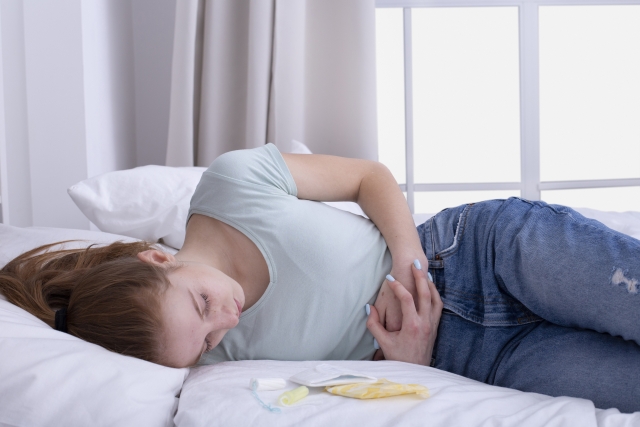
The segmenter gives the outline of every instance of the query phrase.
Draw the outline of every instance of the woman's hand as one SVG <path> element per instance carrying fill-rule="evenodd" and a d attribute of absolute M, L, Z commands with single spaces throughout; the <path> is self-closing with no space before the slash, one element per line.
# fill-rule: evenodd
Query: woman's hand
<path fill-rule="evenodd" d="M 376 306 L 372 307 L 367 323 L 368 328 L 378 342 L 387 360 L 396 360 L 419 364 L 427 366 L 430 364 L 443 304 L 433 282 L 428 280 L 423 270 L 419 269 L 412 265 L 411 267 L 415 281 L 418 298 L 417 310 L 412 296 L 398 280 L 387 281 L 389 287 L 400 302 L 402 314 L 402 325 L 400 330 L 395 332 L 388 332 L 382 324 Z"/>
<path fill-rule="evenodd" d="M 377 310 L 381 324 L 385 327 L 386 330 L 392 332 L 400 330 L 402 325 L 402 312 L 400 302 L 390 287 L 388 280 L 385 280 L 381 287 L 374 305 Z M 411 267 L 413 258 L 404 257 L 404 261 L 398 261 L 399 257 L 395 257 L 392 270 L 390 274 L 407 289 L 415 301 L 418 297 L 414 275 Z M 428 266 L 428 260 L 421 250 L 417 260 L 419 266 L 427 271 Z"/>

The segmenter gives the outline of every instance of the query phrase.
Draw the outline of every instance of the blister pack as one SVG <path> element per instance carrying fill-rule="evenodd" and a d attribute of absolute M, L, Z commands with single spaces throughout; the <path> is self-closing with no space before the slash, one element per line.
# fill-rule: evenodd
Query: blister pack
<path fill-rule="evenodd" d="M 289 378 L 290 381 L 309 387 L 319 387 L 358 383 L 373 383 L 377 381 L 377 378 L 354 371 L 328 364 L 321 364 L 313 368 L 301 372 Z"/>

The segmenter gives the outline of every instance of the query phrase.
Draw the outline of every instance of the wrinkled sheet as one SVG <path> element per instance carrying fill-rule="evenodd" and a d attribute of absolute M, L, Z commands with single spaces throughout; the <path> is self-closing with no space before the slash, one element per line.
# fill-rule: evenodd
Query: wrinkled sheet
<path fill-rule="evenodd" d="M 565 397 L 553 397 L 491 386 L 433 368 L 392 361 L 334 361 L 328 362 L 240 361 L 193 368 L 183 386 L 175 422 L 178 427 L 217 426 L 368 426 L 466 426 L 504 426 L 525 427 L 530 426 L 605 427 L 640 426 L 640 412 L 633 414 L 621 414 L 615 409 L 597 410 L 590 400 Z M 429 388 L 432 397 L 425 399 L 410 395 L 368 400 L 361 400 L 332 395 L 319 389 L 311 389 L 309 396 L 291 407 L 281 407 L 282 413 L 272 413 L 262 407 L 252 395 L 248 384 L 251 378 L 279 377 L 284 379 L 321 363 L 329 363 L 395 382 L 420 384 Z M 277 397 L 285 390 L 257 392 L 266 403 L 277 407 Z M 286 391 L 298 386 L 287 381 Z"/>

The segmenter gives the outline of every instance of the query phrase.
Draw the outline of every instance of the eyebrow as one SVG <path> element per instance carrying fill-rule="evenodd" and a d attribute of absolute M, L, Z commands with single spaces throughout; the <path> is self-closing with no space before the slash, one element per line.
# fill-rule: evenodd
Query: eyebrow
<path fill-rule="evenodd" d="M 189 291 L 189 293 L 191 297 L 195 308 L 197 312 L 203 321 L 204 321 L 204 315 L 194 295 L 192 291 Z"/>

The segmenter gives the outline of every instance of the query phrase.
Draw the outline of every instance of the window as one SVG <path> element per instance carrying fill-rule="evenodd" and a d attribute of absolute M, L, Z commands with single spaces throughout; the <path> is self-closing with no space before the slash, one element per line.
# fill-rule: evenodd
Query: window
<path fill-rule="evenodd" d="M 530 199 L 605 210 L 640 210 L 640 54 L 640 0 L 621 0 L 614 6 L 611 1 L 588 0 L 590 5 L 571 0 L 377 0 L 376 20 L 379 157 L 391 170 L 405 192 L 412 212 L 436 212 L 444 207 L 491 198 L 503 198 L 515 195 Z"/>

